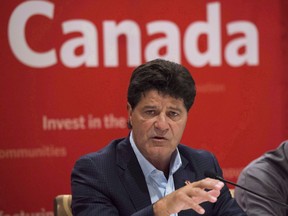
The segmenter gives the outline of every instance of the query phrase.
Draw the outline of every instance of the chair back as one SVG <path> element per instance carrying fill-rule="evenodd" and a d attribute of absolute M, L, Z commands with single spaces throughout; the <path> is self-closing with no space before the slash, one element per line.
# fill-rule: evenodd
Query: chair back
<path fill-rule="evenodd" d="M 71 205 L 72 201 L 72 195 L 68 194 L 58 195 L 54 200 L 54 215 L 57 216 L 73 216 L 72 213 Z"/>

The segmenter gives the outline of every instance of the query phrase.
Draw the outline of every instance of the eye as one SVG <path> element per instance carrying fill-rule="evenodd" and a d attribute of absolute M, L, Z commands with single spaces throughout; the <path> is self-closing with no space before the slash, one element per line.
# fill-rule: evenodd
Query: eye
<path fill-rule="evenodd" d="M 145 112 L 145 115 L 150 116 L 154 116 L 156 113 L 156 111 L 154 110 L 145 110 L 144 114 Z"/>
<path fill-rule="evenodd" d="M 180 118 L 180 113 L 173 111 L 169 111 L 168 113 L 168 117 L 172 119 L 172 120 L 176 120 Z"/>

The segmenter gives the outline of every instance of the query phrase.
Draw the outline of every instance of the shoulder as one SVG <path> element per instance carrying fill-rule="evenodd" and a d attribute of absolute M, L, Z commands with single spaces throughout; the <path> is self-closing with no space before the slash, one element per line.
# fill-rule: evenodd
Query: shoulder
<path fill-rule="evenodd" d="M 189 165 L 197 174 L 199 178 L 204 178 L 205 176 L 205 172 L 208 171 L 214 172 L 220 174 L 218 175 L 222 175 L 222 171 L 214 154 L 209 151 L 200 149 L 196 149 L 183 145 L 179 145 L 178 148 L 180 155 L 181 155 L 182 163 Z"/>
<path fill-rule="evenodd" d="M 119 154 L 120 149 L 129 149 L 130 143 L 124 138 L 120 139 L 114 140 L 106 146 L 98 151 L 81 156 L 75 163 L 73 168 L 71 177 L 75 180 L 79 178 L 82 179 L 84 178 L 88 182 L 93 179 L 94 183 L 97 179 L 97 182 L 105 182 L 112 179 L 116 179 L 118 163 L 117 165 L 117 158 Z"/>
<path fill-rule="evenodd" d="M 256 182 L 263 184 L 264 184 L 264 182 L 271 184 L 271 182 L 275 182 L 273 184 L 281 182 L 287 182 L 287 173 L 283 172 L 283 170 L 280 164 L 275 163 L 267 158 L 266 159 L 263 155 L 261 157 L 253 161 L 243 169 L 239 176 L 239 182 L 240 180 L 248 184 L 249 184 L 253 182 L 254 185 Z"/>
<path fill-rule="evenodd" d="M 76 164 L 88 163 L 92 164 L 106 167 L 110 165 L 108 164 L 115 164 L 116 156 L 119 149 L 124 148 L 124 149 L 128 147 L 129 146 L 129 142 L 127 138 L 119 138 L 121 139 L 116 139 L 110 142 L 108 145 L 101 149 L 95 152 L 89 153 L 80 157 L 76 162 Z"/>
<path fill-rule="evenodd" d="M 188 159 L 199 160 L 206 160 L 210 158 L 212 160 L 216 159 L 215 158 L 214 154 L 209 151 L 201 149 L 198 149 L 192 148 L 188 146 L 181 144 L 179 144 L 178 147 L 178 149 L 181 155 Z"/>

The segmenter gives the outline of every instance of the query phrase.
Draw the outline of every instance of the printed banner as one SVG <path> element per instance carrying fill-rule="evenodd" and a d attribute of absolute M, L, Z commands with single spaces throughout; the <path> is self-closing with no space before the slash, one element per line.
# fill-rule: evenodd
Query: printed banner
<path fill-rule="evenodd" d="M 0 1 L 1 19 L 1 59 L 0 98 L 1 104 L 0 143 L 0 216 L 25 215 L 53 215 L 53 200 L 57 195 L 70 193 L 70 174 L 75 162 L 81 155 L 101 149 L 113 139 L 127 136 L 129 132 L 127 128 L 126 94 L 131 73 L 136 66 L 152 59 L 163 58 L 180 63 L 187 67 L 196 81 L 197 93 L 195 103 L 190 112 L 182 143 L 195 148 L 205 149 L 214 153 L 223 169 L 225 178 L 236 181 L 240 172 L 248 163 L 268 150 L 275 148 L 288 137 L 288 127 L 287 20 L 287 3 L 280 0 L 271 1 L 267 0 L 201 1 L 197 0 L 169 1 L 135 1 L 131 0 L 115 1 L 70 0 L 54 1 L 29 0 Z"/>

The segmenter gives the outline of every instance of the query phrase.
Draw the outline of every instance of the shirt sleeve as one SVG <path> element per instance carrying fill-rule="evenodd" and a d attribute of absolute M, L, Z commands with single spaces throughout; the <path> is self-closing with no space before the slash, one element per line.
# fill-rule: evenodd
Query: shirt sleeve
<path fill-rule="evenodd" d="M 285 197 L 288 197 L 283 194 L 285 190 L 281 189 L 285 183 L 282 184 L 282 178 L 277 169 L 272 168 L 264 163 L 258 164 L 252 166 L 248 166 L 241 174 L 238 180 L 238 184 L 244 186 L 249 189 L 258 193 L 265 196 L 281 202 L 286 203 Z M 281 205 L 267 199 L 262 198 L 258 196 L 243 190 L 240 188 L 235 188 L 235 197 L 237 201 L 244 211 L 250 216 L 287 216 L 287 211 L 285 207 Z"/>

